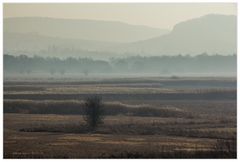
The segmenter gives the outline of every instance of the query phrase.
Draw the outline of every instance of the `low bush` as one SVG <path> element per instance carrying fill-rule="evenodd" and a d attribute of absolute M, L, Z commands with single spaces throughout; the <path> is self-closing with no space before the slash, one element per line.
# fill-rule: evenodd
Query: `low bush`
<path fill-rule="evenodd" d="M 35 114 L 74 114 L 83 115 L 84 113 L 84 103 L 81 101 L 72 100 L 64 101 L 50 101 L 52 100 L 44 101 L 21 100 L 5 100 L 4 103 L 4 113 L 12 113 Z M 118 115 L 141 116 L 147 116 L 170 117 L 180 117 L 191 118 L 196 114 L 193 114 L 187 111 L 184 111 L 178 108 L 174 107 L 160 107 L 160 108 L 147 105 L 128 105 L 116 102 L 111 102 L 113 103 L 103 103 L 104 105 L 104 114 L 107 115 Z"/>

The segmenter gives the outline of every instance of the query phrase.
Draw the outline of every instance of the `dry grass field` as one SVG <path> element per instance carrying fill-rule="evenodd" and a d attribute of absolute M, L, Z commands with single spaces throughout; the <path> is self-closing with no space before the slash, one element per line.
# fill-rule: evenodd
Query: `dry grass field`
<path fill-rule="evenodd" d="M 117 79 L 81 81 L 76 82 L 72 80 L 62 81 L 50 81 L 46 80 L 42 82 L 35 81 L 4 81 L 4 158 L 236 158 L 236 79 L 232 78 L 139 78 Z M 98 94 L 103 100 L 105 117 L 104 122 L 94 131 L 89 131 L 83 118 L 84 99 L 89 96 Z"/>

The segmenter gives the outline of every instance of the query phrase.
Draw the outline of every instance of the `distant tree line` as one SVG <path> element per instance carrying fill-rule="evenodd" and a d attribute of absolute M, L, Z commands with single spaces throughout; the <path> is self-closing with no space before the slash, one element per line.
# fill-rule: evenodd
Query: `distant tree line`
<path fill-rule="evenodd" d="M 122 58 L 112 58 L 107 61 L 105 60 L 95 60 L 91 58 L 75 58 L 71 57 L 62 59 L 55 57 L 45 57 L 35 56 L 31 57 L 24 55 L 16 56 L 5 54 L 4 57 L 4 73 L 22 73 L 29 74 L 39 72 L 43 73 L 47 73 L 53 75 L 57 74 L 64 75 L 68 73 L 82 73 L 86 75 L 93 73 L 106 73 L 113 74 L 119 73 L 128 74 L 135 73 L 133 74 L 146 73 L 155 73 L 165 75 L 191 73 L 235 73 L 237 68 L 237 59 L 236 54 L 226 56 L 220 55 L 212 55 L 202 54 L 195 56 L 184 56 L 180 55 L 174 56 L 151 56 L 147 57 L 137 56 Z"/>

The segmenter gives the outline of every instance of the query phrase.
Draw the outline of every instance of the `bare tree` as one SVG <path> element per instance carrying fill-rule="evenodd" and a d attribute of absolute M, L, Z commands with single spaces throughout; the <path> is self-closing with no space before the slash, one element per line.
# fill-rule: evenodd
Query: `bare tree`
<path fill-rule="evenodd" d="M 84 119 L 92 130 L 95 130 L 99 124 L 103 123 L 103 116 L 104 118 L 103 108 L 102 99 L 98 96 L 93 96 L 86 99 L 84 105 L 85 105 L 84 110 Z"/>

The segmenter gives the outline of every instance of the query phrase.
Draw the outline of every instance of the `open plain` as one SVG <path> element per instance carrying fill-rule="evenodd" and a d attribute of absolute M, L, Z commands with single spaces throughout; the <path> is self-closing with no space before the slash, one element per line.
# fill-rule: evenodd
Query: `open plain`
<path fill-rule="evenodd" d="M 78 81 L 69 79 L 63 81 L 59 80 L 44 80 L 40 82 L 36 80 L 20 80 L 16 81 L 12 80 L 8 80 L 4 82 L 4 157 L 7 158 L 236 158 L 236 78 L 213 78 L 209 77 L 195 78 L 181 78 L 135 77 L 133 78 L 91 79 Z M 101 97 L 104 105 L 104 112 L 105 116 L 104 121 L 95 131 L 89 131 L 83 118 L 83 111 L 82 111 L 84 99 L 93 95 L 97 95 Z"/>

